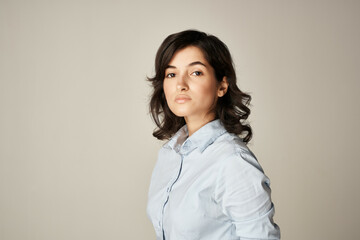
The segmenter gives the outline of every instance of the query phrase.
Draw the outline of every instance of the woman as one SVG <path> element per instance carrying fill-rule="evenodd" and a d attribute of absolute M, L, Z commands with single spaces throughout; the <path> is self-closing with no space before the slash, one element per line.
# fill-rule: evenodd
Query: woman
<path fill-rule="evenodd" d="M 280 230 L 273 221 L 274 209 L 270 196 L 269 179 L 265 176 L 261 167 L 253 154 L 246 146 L 252 135 L 251 127 L 245 122 L 251 112 L 248 107 L 251 97 L 241 91 L 236 84 L 236 76 L 231 57 L 226 45 L 214 36 L 194 30 L 189 30 L 169 35 L 161 45 L 157 53 L 155 63 L 155 77 L 147 79 L 152 83 L 153 93 L 150 102 L 150 111 L 158 129 L 152 134 L 160 140 L 169 139 L 160 150 L 157 162 L 152 175 L 147 208 L 148 215 L 154 226 L 157 238 L 162 240 L 201 239 L 211 240 L 228 239 L 280 239 Z"/>

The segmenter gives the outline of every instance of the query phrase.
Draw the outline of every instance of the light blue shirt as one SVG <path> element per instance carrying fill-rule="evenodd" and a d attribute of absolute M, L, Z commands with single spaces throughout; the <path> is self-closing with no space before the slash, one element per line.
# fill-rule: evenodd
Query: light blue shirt
<path fill-rule="evenodd" d="M 269 179 L 265 176 L 261 167 L 253 154 L 236 134 L 229 134 L 218 119 L 205 125 L 189 137 L 186 124 L 159 150 L 158 160 L 152 174 L 148 197 L 147 213 L 155 229 L 157 240 L 201 240 L 270 239 L 280 239 L 280 229 L 273 221 L 274 209 L 270 196 Z"/>

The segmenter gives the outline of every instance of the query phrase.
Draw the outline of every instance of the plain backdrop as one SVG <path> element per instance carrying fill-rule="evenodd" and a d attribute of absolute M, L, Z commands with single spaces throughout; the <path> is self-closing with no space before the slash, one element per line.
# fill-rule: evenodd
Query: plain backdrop
<path fill-rule="evenodd" d="M 283 0 L 210 1 L 134 1 L 96 0 L 47 1 L 31 0 L 0 0 L 0 240 L 155 239 L 153 228 L 146 215 L 147 193 L 151 174 L 161 142 L 152 137 L 154 125 L 148 113 L 148 101 L 151 89 L 145 77 L 154 75 L 154 61 L 156 50 L 167 35 L 190 28 L 214 34 L 227 44 L 232 54 L 238 77 L 238 86 L 253 96 L 250 121 L 255 136 L 249 145 L 271 180 L 273 202 L 276 208 L 275 221 L 281 227 L 282 239 L 301 240 L 319 240 L 360 239 L 359 224 L 360 204 L 360 149 L 359 145 L 360 95 L 360 1 Z"/>

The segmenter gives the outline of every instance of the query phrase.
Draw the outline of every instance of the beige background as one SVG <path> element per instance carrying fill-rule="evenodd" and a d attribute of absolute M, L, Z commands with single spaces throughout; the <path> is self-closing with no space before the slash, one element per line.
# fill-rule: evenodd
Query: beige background
<path fill-rule="evenodd" d="M 147 112 L 147 101 L 151 89 L 145 79 L 146 75 L 152 75 L 155 53 L 161 42 L 168 34 L 190 28 L 194 28 L 214 34 L 224 41 L 232 52 L 241 88 L 253 94 L 251 123 L 254 130 L 254 138 L 250 145 L 272 182 L 273 198 L 276 208 L 275 220 L 281 227 L 283 239 L 300 240 L 309 239 L 319 240 L 360 239 L 359 225 L 360 203 L 359 97 L 360 83 L 360 1 L 229 1 L 78 1 L 0 0 L 0 240 L 156 239 L 145 211 L 149 181 L 160 143 L 152 137 L 153 124 Z"/>

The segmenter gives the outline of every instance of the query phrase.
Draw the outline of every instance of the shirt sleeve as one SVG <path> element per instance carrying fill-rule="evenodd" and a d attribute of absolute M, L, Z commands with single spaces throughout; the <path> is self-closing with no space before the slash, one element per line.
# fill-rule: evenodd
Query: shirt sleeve
<path fill-rule="evenodd" d="M 273 239 L 275 240 L 280 239 L 280 228 L 273 222 L 274 210 L 274 206 L 271 200 L 271 195 L 270 182 L 263 172 L 254 155 L 248 150 L 241 150 L 240 152 L 224 160 L 219 171 L 215 193 L 215 200 L 220 204 L 222 211 L 232 222 L 235 226 L 236 234 L 240 239 L 245 240 L 249 239 L 253 240 L 258 239 L 265 240 Z"/>

